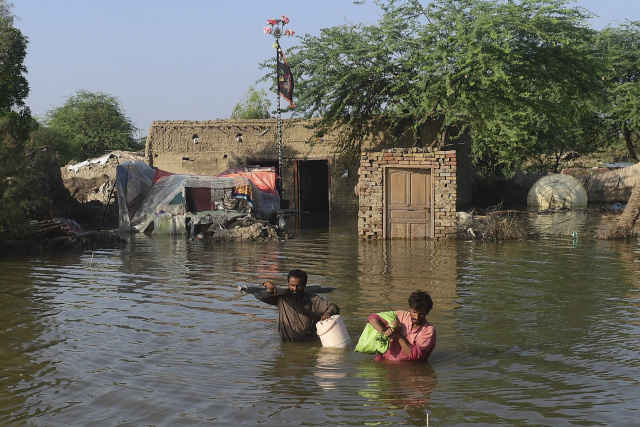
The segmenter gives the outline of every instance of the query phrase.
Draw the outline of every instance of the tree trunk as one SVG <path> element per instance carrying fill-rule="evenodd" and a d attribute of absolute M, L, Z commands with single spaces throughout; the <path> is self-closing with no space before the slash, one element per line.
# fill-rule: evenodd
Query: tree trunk
<path fill-rule="evenodd" d="M 638 163 L 639 161 L 634 149 L 631 137 L 631 132 L 628 128 L 625 122 L 623 125 L 623 133 L 624 137 L 628 150 L 629 153 L 634 163 Z"/>
<path fill-rule="evenodd" d="M 610 239 L 623 238 L 630 237 L 635 235 L 634 228 L 636 222 L 640 214 L 640 178 L 637 179 L 625 209 L 615 225 L 611 226 L 607 231 L 604 237 Z"/>

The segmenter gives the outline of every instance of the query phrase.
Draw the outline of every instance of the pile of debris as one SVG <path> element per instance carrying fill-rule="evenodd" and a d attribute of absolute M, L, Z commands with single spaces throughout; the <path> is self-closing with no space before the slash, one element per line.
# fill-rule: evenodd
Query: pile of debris
<path fill-rule="evenodd" d="M 225 226 L 216 224 L 209 227 L 204 233 L 200 233 L 194 237 L 198 240 L 203 239 L 206 241 L 219 242 L 252 241 L 265 241 L 286 240 L 291 237 L 283 230 L 265 220 L 260 220 L 246 217 Z"/>
<path fill-rule="evenodd" d="M 87 160 L 79 163 L 67 165 L 61 169 L 61 175 L 65 186 L 73 197 L 81 203 L 98 202 L 103 205 L 116 202 L 113 193 L 115 189 L 116 169 L 118 165 L 127 161 L 139 161 L 144 159 L 141 153 L 136 153 L 124 151 L 114 151 L 101 157 Z"/>
<path fill-rule="evenodd" d="M 458 240 L 506 241 L 534 239 L 540 237 L 540 233 L 529 225 L 526 212 L 508 210 L 506 211 L 492 211 L 488 212 L 484 215 L 474 215 L 473 213 L 459 212 L 456 213 L 458 222 L 456 236 Z"/>
<path fill-rule="evenodd" d="M 68 248 L 81 248 L 92 247 L 97 244 L 101 246 L 111 243 L 121 243 L 126 241 L 114 232 L 100 230 L 84 231 L 80 225 L 72 219 L 60 218 L 53 218 L 52 220 L 36 221 L 31 221 L 29 225 L 29 230 L 19 235 L 14 235 L 7 239 L 0 240 L 0 253 L 10 254 L 20 252 L 24 250 L 31 251 L 36 250 L 40 251 L 63 247 Z"/>

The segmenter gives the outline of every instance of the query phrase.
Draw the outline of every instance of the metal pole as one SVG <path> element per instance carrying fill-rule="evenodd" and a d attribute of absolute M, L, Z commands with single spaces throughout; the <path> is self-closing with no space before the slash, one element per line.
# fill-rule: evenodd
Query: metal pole
<path fill-rule="evenodd" d="M 288 35 L 293 35 L 293 32 L 283 30 L 283 28 L 290 20 L 283 15 L 281 19 L 272 19 L 268 20 L 268 26 L 264 28 L 266 34 L 270 34 L 274 37 L 276 41 L 275 45 L 276 49 L 276 86 L 277 108 L 278 145 L 278 178 L 276 182 L 276 186 L 280 196 L 282 207 L 283 193 L 283 181 L 282 177 L 283 169 L 282 130 L 281 108 L 279 75 L 278 71 L 281 58 L 281 49 L 279 43 L 279 39 L 283 34 Z"/>
<path fill-rule="evenodd" d="M 282 140 L 282 132 L 281 109 L 281 103 L 279 91 L 278 71 L 277 70 L 278 62 L 280 59 L 280 53 L 279 51 L 280 47 L 278 42 L 277 46 L 276 61 L 276 75 L 277 85 L 276 89 L 277 101 L 277 116 L 278 138 L 278 172 L 279 190 L 281 201 L 283 198 L 283 182 L 282 177 L 283 163 Z M 278 40 L 277 36 L 275 40 Z"/>

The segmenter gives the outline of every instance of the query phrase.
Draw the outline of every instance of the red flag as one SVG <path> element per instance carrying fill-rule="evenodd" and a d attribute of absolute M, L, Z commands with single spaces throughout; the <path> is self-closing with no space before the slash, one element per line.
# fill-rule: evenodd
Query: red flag
<path fill-rule="evenodd" d="M 278 42 L 277 47 L 277 69 L 278 89 L 279 93 L 289 104 L 291 109 L 296 107 L 292 100 L 294 83 L 292 74 L 283 51 Z"/>

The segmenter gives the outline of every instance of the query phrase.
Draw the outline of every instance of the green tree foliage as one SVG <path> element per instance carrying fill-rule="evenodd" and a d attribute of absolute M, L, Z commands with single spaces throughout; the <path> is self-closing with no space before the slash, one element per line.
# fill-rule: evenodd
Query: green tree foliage
<path fill-rule="evenodd" d="M 603 113 L 606 123 L 610 126 L 605 127 L 605 137 L 621 138 L 625 141 L 630 158 L 637 163 L 638 159 L 634 146 L 637 145 L 640 134 L 640 21 L 627 21 L 616 28 L 608 27 L 600 33 L 599 42 L 605 55 L 609 61 L 609 68 L 606 76 L 609 84 L 606 93 L 608 97 L 607 109 Z M 638 235 L 634 228 L 640 214 L 640 182 L 636 182 L 624 211 L 617 222 L 608 229 L 604 237 L 613 238 L 625 238 Z"/>
<path fill-rule="evenodd" d="M 253 85 L 250 86 L 243 99 L 235 105 L 231 114 L 231 119 L 266 119 L 270 118 L 269 109 L 271 105 L 271 101 L 269 100 L 266 91 L 263 89 L 257 91 Z"/>
<path fill-rule="evenodd" d="M 26 55 L 27 38 L 17 29 L 13 25 L 14 20 L 11 10 L 12 5 L 4 0 L 0 0 L 0 233 L 21 228 L 28 223 L 25 215 L 33 205 L 22 192 L 17 191 L 26 180 L 28 160 L 25 156 L 25 146 L 31 122 L 31 116 L 29 108 L 25 105 L 24 100 L 28 95 L 29 87 L 25 76 L 27 70 L 23 63 Z"/>
<path fill-rule="evenodd" d="M 503 177 L 527 159 L 543 154 L 552 155 L 571 149 L 585 150 L 582 123 L 593 118 L 584 111 L 598 105 L 602 87 L 603 63 L 595 50 L 595 32 L 585 24 L 591 15 L 584 9 L 568 6 L 569 0 L 435 0 L 422 3 L 416 0 L 377 1 L 382 13 L 380 21 L 373 25 L 347 24 L 322 30 L 320 36 L 305 35 L 298 47 L 290 50 L 289 61 L 296 79 L 298 112 L 320 118 L 316 125 L 321 133 L 331 129 L 341 129 L 347 136 L 344 149 L 358 151 L 364 137 L 381 124 L 396 138 L 412 136 L 417 144 L 440 145 L 447 137 L 465 131 L 472 137 L 474 161 L 489 174 Z M 441 131 L 436 141 L 423 141 L 420 132 L 422 125 L 434 120 L 441 124 Z"/>
<path fill-rule="evenodd" d="M 103 93 L 96 93 L 80 90 L 73 96 L 69 98 L 63 106 L 50 110 L 46 115 L 47 126 L 52 134 L 64 138 L 71 147 L 77 160 L 101 156 L 111 150 L 131 150 L 136 148 L 136 143 L 133 137 L 135 128 L 122 109 L 117 98 Z"/>
<path fill-rule="evenodd" d="M 638 162 L 638 158 L 634 148 L 640 134 L 640 21 L 628 21 L 616 28 L 608 27 L 601 31 L 598 37 L 599 46 L 610 63 L 605 77 L 609 84 L 606 91 L 607 99 L 606 108 L 604 112 L 608 126 L 601 128 L 606 130 L 605 137 L 620 138 L 624 139 L 630 156 L 634 162 Z"/>
<path fill-rule="evenodd" d="M 69 163 L 77 154 L 64 136 L 57 130 L 46 126 L 34 119 L 33 118 L 31 131 L 29 135 L 28 146 L 34 148 L 43 148 L 47 147 L 54 150 L 60 167 Z"/>
<path fill-rule="evenodd" d="M 27 38 L 17 29 L 13 25 L 13 17 L 10 12 L 11 4 L 0 0 L 0 119 L 2 123 L 1 129 L 3 137 L 18 140 L 3 147 L 3 149 L 11 148 L 11 151 L 19 152 L 28 130 L 31 117 L 29 108 L 25 106 L 24 99 L 29 95 L 29 87 L 25 76 L 27 70 L 23 63 L 26 55 Z"/>

